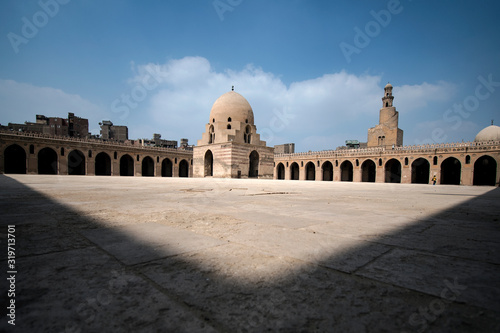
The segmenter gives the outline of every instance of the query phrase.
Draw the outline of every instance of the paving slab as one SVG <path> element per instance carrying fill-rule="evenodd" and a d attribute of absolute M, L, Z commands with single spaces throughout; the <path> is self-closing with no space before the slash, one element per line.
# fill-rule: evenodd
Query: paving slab
<path fill-rule="evenodd" d="M 227 243 L 225 241 L 219 240 L 213 238 L 155 223 L 140 223 L 140 224 L 104 229 L 85 230 L 80 233 L 127 265 L 131 265 L 181 253 L 197 251 Z"/>
<path fill-rule="evenodd" d="M 404 249 L 395 249 L 380 256 L 357 272 L 356 274 L 382 281 L 389 282 L 402 287 L 427 293 L 443 299 L 448 298 L 496 311 L 500 310 L 500 266 L 483 262 L 465 260 Z"/>

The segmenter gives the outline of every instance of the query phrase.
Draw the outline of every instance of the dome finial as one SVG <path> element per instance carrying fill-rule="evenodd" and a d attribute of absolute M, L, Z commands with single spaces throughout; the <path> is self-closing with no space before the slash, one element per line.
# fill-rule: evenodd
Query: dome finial
<path fill-rule="evenodd" d="M 232 87 L 232 91 L 234 91 L 234 84 Z"/>
<path fill-rule="evenodd" d="M 491 120 L 491 125 L 494 125 L 494 119 Z"/>

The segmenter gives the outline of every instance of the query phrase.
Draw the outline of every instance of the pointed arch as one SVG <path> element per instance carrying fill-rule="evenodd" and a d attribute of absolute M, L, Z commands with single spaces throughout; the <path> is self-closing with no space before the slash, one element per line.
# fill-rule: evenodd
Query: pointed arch
<path fill-rule="evenodd" d="M 210 151 L 212 150 L 207 150 L 205 154 L 204 161 L 204 176 L 206 177 L 208 176 L 209 177 L 213 176 L 213 153 Z"/>
<path fill-rule="evenodd" d="M 16 144 L 9 145 L 4 151 L 4 172 L 8 174 L 26 174 L 26 151 L 20 146 Z"/>
<path fill-rule="evenodd" d="M 333 164 L 329 161 L 325 161 L 322 165 L 322 177 L 323 181 L 333 181 Z"/>
<path fill-rule="evenodd" d="M 189 163 L 185 160 L 184 159 L 180 161 L 179 166 L 179 177 L 189 177 Z"/>
<path fill-rule="evenodd" d="M 173 175 L 173 166 L 172 162 L 169 158 L 165 158 L 162 162 L 162 177 L 172 177 Z"/>
<path fill-rule="evenodd" d="M 277 166 L 277 179 L 282 180 L 286 179 L 285 178 L 285 168 L 283 164 L 283 163 L 279 162 Z"/>
<path fill-rule="evenodd" d="M 54 175 L 58 174 L 58 160 L 57 162 L 58 157 L 56 152 L 52 149 L 47 147 L 42 149 L 38 152 L 38 173 L 41 174 L 54 174 Z"/>
<path fill-rule="evenodd" d="M 293 162 L 290 166 L 290 179 L 293 180 L 299 180 L 300 175 L 299 170 L 299 164 L 298 166 L 297 162 Z"/>
<path fill-rule="evenodd" d="M 411 167 L 411 183 L 425 184 L 429 184 L 430 176 L 430 164 L 428 160 L 424 158 L 417 158 L 412 162 Z"/>
<path fill-rule="evenodd" d="M 376 178 L 376 166 L 374 161 L 370 159 L 367 159 L 361 164 L 362 182 L 375 182 Z"/>
<path fill-rule="evenodd" d="M 308 162 L 305 167 L 306 171 L 306 180 L 315 180 L 315 166 L 313 162 Z"/>
<path fill-rule="evenodd" d="M 461 181 L 461 163 L 457 158 L 451 157 L 446 158 L 441 164 L 441 175 L 440 179 L 442 184 L 455 185 L 460 185 Z"/>
<path fill-rule="evenodd" d="M 120 158 L 120 176 L 134 176 L 134 161 L 133 159 L 130 155 L 126 154 Z"/>
<path fill-rule="evenodd" d="M 487 155 L 483 155 L 476 160 L 474 164 L 473 181 L 473 185 L 484 185 L 495 186 L 497 177 L 496 172 L 497 174 L 497 163 L 493 157 Z"/>
<path fill-rule="evenodd" d="M 341 181 L 345 181 L 352 182 L 353 180 L 353 165 L 350 161 L 346 160 L 340 164 Z"/>
<path fill-rule="evenodd" d="M 149 177 L 155 176 L 154 175 L 154 160 L 149 156 L 147 156 L 143 158 L 142 163 L 142 176 Z"/>
<path fill-rule="evenodd" d="M 98 176 L 110 176 L 111 174 L 111 160 L 110 156 L 106 153 L 105 152 L 101 152 L 96 155 L 95 162 L 95 175 Z"/>
<path fill-rule="evenodd" d="M 255 151 L 252 151 L 249 157 L 249 174 L 248 176 L 252 178 L 258 178 L 259 166 L 259 156 L 258 152 L 254 150 Z"/>
<path fill-rule="evenodd" d="M 84 175 L 86 174 L 85 165 L 85 156 L 81 151 L 77 150 L 72 150 L 68 155 L 68 175 Z"/>
<path fill-rule="evenodd" d="M 385 182 L 388 183 L 401 183 L 401 163 L 396 159 L 392 158 L 385 163 Z"/>

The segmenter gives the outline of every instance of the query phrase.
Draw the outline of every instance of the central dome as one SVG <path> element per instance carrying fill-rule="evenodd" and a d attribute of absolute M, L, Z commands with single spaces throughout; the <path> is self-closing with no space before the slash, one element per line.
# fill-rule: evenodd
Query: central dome
<path fill-rule="evenodd" d="M 230 117 L 232 119 L 229 121 L 238 121 L 243 123 L 254 124 L 254 118 L 253 111 L 250 105 L 246 99 L 241 95 L 233 91 L 231 91 L 224 94 L 217 99 L 214 103 L 211 109 L 209 123 L 218 122 L 227 122 Z"/>

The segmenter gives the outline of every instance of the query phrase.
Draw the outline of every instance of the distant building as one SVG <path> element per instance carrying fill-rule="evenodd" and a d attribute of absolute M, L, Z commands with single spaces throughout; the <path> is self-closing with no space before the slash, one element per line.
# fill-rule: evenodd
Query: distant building
<path fill-rule="evenodd" d="M 293 143 L 286 143 L 288 144 L 276 145 L 274 147 L 274 153 L 277 154 L 290 154 L 295 153 L 295 144 Z"/>
<path fill-rule="evenodd" d="M 192 151 L 194 146 L 195 145 L 189 145 L 188 140 L 187 138 L 181 138 L 181 143 L 179 149 Z"/>
<path fill-rule="evenodd" d="M 100 132 L 101 136 L 101 139 L 105 140 L 126 141 L 128 140 L 128 127 L 126 126 L 119 126 L 113 125 L 112 121 L 106 120 L 104 120 L 99 124 L 101 128 Z"/>
<path fill-rule="evenodd" d="M 43 115 L 36 115 L 36 123 L 26 122 L 23 124 L 10 123 L 6 126 L 2 126 L 2 130 L 7 130 L 19 132 L 30 132 L 39 133 L 56 136 L 66 136 L 84 138 L 89 138 L 88 123 L 88 119 L 77 117 L 72 113 L 68 113 L 68 118 L 51 117 L 47 117 Z"/>
<path fill-rule="evenodd" d="M 140 139 L 141 144 L 142 146 L 159 147 L 166 148 L 177 149 L 177 144 L 179 143 L 175 140 L 162 140 L 161 138 L 161 134 L 155 133 L 152 140 L 148 139 Z"/>

